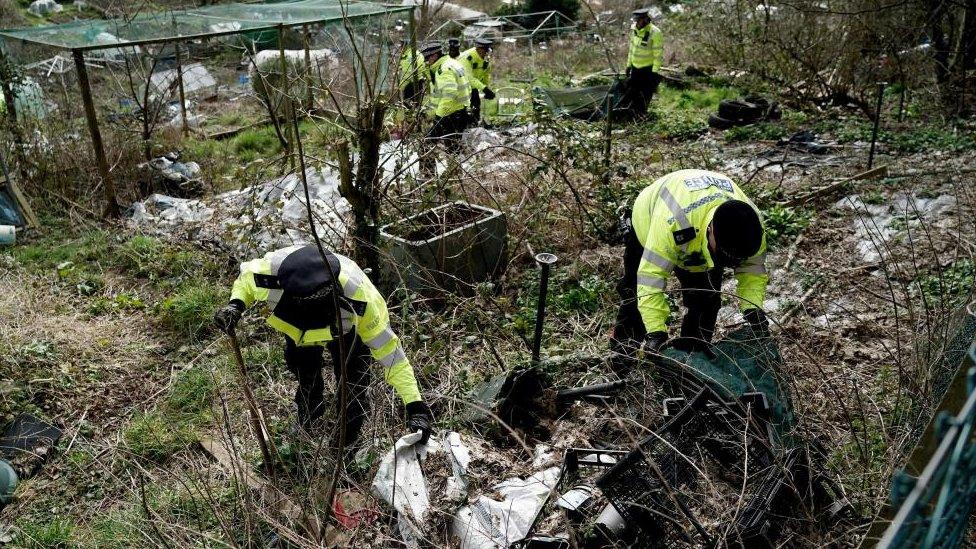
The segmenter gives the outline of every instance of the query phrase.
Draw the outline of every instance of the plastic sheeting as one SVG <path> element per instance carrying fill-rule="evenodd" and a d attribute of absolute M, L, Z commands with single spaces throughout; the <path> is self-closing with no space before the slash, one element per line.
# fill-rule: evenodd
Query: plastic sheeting
<path fill-rule="evenodd" d="M 144 232 L 166 236 L 170 235 L 215 242 L 243 257 L 259 255 L 273 249 L 312 242 L 302 180 L 296 173 L 264 183 L 225 193 L 203 200 L 177 198 L 156 194 L 143 201 L 133 204 L 130 210 L 130 223 Z M 313 215 L 318 235 L 326 246 L 337 247 L 346 235 L 350 204 L 339 194 L 339 174 L 330 169 L 309 168 L 306 172 Z"/>
<path fill-rule="evenodd" d="M 483 495 L 479 496 L 474 502 L 461 508 L 455 516 L 452 525 L 452 533 L 460 542 L 459 549 L 503 549 L 527 536 L 536 516 L 557 484 L 561 471 L 560 467 L 552 467 L 536 473 L 525 479 L 513 478 L 503 481 L 494 487 L 502 499 L 498 501 Z"/>

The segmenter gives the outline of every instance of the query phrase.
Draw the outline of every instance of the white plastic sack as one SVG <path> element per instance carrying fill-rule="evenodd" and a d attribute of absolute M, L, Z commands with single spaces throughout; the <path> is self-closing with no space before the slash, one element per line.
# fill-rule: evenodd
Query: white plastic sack
<path fill-rule="evenodd" d="M 452 525 L 452 533 L 460 542 L 459 549 L 505 549 L 512 543 L 522 539 L 528 534 L 533 521 L 558 481 L 560 471 L 560 467 L 552 467 L 536 473 L 526 479 L 515 478 L 509 479 L 495 486 L 503 501 L 497 501 L 482 495 L 474 502 L 461 508 L 455 516 Z"/>
<path fill-rule="evenodd" d="M 419 547 L 418 541 L 423 535 L 423 528 L 427 521 L 427 514 L 431 506 L 427 483 L 421 464 L 428 454 L 446 452 L 451 468 L 451 475 L 448 479 L 446 490 L 450 499 L 459 499 L 465 497 L 467 468 L 470 462 L 470 453 L 457 432 L 449 432 L 443 440 L 432 435 L 426 445 L 417 445 L 422 433 L 411 433 L 400 438 L 382 460 L 372 484 L 373 494 L 394 507 L 398 514 L 398 527 L 402 540 L 410 547 Z"/>

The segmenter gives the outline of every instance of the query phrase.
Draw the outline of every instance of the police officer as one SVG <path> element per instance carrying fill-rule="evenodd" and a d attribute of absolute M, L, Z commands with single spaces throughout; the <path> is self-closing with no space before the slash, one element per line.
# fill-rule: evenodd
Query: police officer
<path fill-rule="evenodd" d="M 634 22 L 631 32 L 626 74 L 627 77 L 623 105 L 629 110 L 632 119 L 641 119 L 646 116 L 648 104 L 656 92 L 661 79 L 660 71 L 663 54 L 663 33 L 651 22 L 648 8 L 633 11 Z"/>
<path fill-rule="evenodd" d="M 460 40 L 457 38 L 449 38 L 447 42 L 448 46 L 448 56 L 454 59 L 458 59 L 460 55 Z"/>
<path fill-rule="evenodd" d="M 323 255 L 316 246 L 291 246 L 241 264 L 239 276 L 233 285 L 229 303 L 215 313 L 215 324 L 223 331 L 232 332 L 246 308 L 257 302 L 264 302 L 271 312 L 266 323 L 285 336 L 284 360 L 288 368 L 298 379 L 298 388 L 295 395 L 299 425 L 307 432 L 324 413 L 323 347 L 329 351 L 336 380 L 341 378 L 344 358 L 347 378 L 346 443 L 351 445 L 359 436 L 369 408 L 366 392 L 370 383 L 369 356 L 384 367 L 384 378 L 395 390 L 405 404 L 410 432 L 420 431 L 425 442 L 431 431 L 432 415 L 422 398 L 411 366 L 397 336 L 391 329 L 386 302 L 359 266 L 349 258 L 327 251 Z"/>
<path fill-rule="evenodd" d="M 400 59 L 399 86 L 404 103 L 411 107 L 419 107 L 427 82 L 428 75 L 423 56 L 420 50 L 412 47 L 410 40 L 403 40 L 403 52 Z"/>
<path fill-rule="evenodd" d="M 682 320 L 680 336 L 695 349 L 711 341 L 721 301 L 721 287 L 725 268 L 732 269 L 737 281 L 737 298 L 745 318 L 759 335 L 768 335 L 768 322 L 762 309 L 768 278 L 765 266 L 766 245 L 765 232 L 757 208 L 734 182 L 723 174 L 702 170 L 680 170 L 661 177 L 642 191 L 634 202 L 624 256 L 624 274 L 618 285 L 621 302 L 611 346 L 618 353 L 615 365 L 625 367 L 630 363 L 626 358 L 639 346 L 647 352 L 657 352 L 668 339 L 666 321 L 670 312 L 664 289 L 672 272 L 677 275 L 687 313 Z"/>
<path fill-rule="evenodd" d="M 459 152 L 461 132 L 470 124 L 468 109 L 470 102 L 470 83 L 463 64 L 459 61 L 443 54 L 441 43 L 433 42 L 424 46 L 423 51 L 429 70 L 429 76 L 431 87 L 427 102 L 427 108 L 433 119 L 432 124 L 427 134 L 427 141 L 431 144 L 443 143 L 453 152 Z M 426 165 L 433 158 L 428 155 L 424 155 Z"/>
<path fill-rule="evenodd" d="M 487 100 L 495 99 L 495 94 L 489 86 L 491 82 L 491 74 L 490 55 L 492 51 L 493 41 L 486 38 L 478 38 L 475 42 L 475 46 L 461 53 L 460 56 L 465 65 L 471 86 L 471 118 L 476 123 L 481 119 L 481 94 Z"/>

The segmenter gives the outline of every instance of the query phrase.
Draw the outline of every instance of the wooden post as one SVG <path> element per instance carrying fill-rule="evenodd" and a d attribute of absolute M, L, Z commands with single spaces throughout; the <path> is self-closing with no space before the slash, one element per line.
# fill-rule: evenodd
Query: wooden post
<path fill-rule="evenodd" d="M 188 136 L 189 130 L 186 108 L 185 87 L 184 88 L 183 69 L 180 48 L 180 43 L 174 41 L 177 70 L 177 79 L 181 113 L 182 119 L 182 131 L 184 136 Z"/>
<path fill-rule="evenodd" d="M 91 135 L 99 173 L 103 183 L 106 202 L 103 214 L 106 217 L 117 217 L 121 211 L 116 196 L 115 188 L 108 164 L 93 102 L 89 80 L 85 64 L 83 51 L 76 49 L 72 51 L 88 127 Z"/>
<path fill-rule="evenodd" d="M 305 57 L 306 64 L 304 73 L 306 80 L 306 110 L 310 112 L 313 106 L 313 94 L 312 77 L 313 75 L 311 65 L 310 42 L 311 40 L 309 27 L 307 24 L 303 26 Z"/>
<path fill-rule="evenodd" d="M 290 89 L 287 71 L 287 64 L 284 52 L 283 36 L 284 26 L 279 23 L 278 30 L 278 45 L 280 57 L 281 83 L 281 87 L 280 91 L 282 99 L 280 103 L 284 108 L 285 136 L 288 144 L 285 152 L 288 157 L 290 167 L 293 172 L 295 168 L 295 159 L 293 153 L 295 139 L 292 135 L 292 127 L 289 116 L 291 112 L 290 106 L 292 103 L 290 95 Z"/>

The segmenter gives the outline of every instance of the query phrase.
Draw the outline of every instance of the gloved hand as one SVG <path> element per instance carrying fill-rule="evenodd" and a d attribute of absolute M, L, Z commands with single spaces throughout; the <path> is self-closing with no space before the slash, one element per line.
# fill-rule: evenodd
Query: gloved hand
<path fill-rule="evenodd" d="M 495 98 L 495 93 L 490 88 L 486 87 L 482 90 L 483 97 L 487 100 L 491 100 Z"/>
<path fill-rule="evenodd" d="M 757 336 L 761 338 L 765 338 L 769 337 L 769 323 L 765 312 L 759 308 L 747 309 L 743 314 L 743 316 L 750 325 Z"/>
<path fill-rule="evenodd" d="M 632 66 L 628 66 L 626 69 L 625 74 L 628 78 L 631 75 L 633 68 Z"/>
<path fill-rule="evenodd" d="M 421 444 L 426 444 L 431 433 L 433 420 L 432 414 L 428 406 L 422 401 L 416 401 L 406 405 L 408 433 L 421 432 L 422 436 L 419 442 Z"/>
<path fill-rule="evenodd" d="M 243 313 L 245 308 L 244 303 L 239 300 L 234 299 L 215 313 L 214 318 L 214 323 L 218 329 L 226 333 L 230 333 L 235 328 Z"/>
<path fill-rule="evenodd" d="M 658 332 L 652 332 L 645 335 L 642 344 L 642 350 L 645 357 L 653 354 L 657 354 L 668 339 L 667 333 L 662 331 Z"/>

